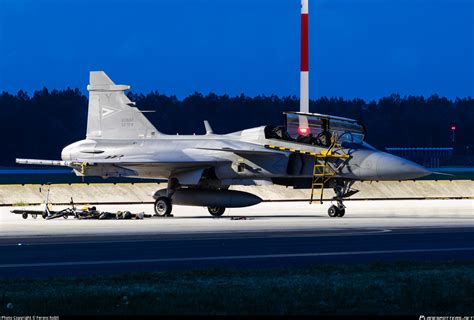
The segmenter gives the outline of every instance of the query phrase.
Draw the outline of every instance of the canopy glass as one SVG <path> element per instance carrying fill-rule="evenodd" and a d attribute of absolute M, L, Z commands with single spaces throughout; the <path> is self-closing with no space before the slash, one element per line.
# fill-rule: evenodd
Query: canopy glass
<path fill-rule="evenodd" d="M 364 126 L 356 120 L 346 118 L 317 114 L 312 114 L 293 112 L 285 113 L 286 119 L 286 130 L 287 136 L 294 140 L 305 143 L 318 144 L 326 145 L 330 142 L 330 138 L 333 136 L 337 138 L 338 143 L 362 143 L 364 140 L 366 132 Z"/>

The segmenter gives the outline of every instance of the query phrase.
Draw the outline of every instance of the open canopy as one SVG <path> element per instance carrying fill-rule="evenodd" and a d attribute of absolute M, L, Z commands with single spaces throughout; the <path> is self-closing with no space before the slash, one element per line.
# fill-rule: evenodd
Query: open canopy
<path fill-rule="evenodd" d="M 362 143 L 364 140 L 366 132 L 364 125 L 356 120 L 347 118 L 318 114 L 294 112 L 286 112 L 286 130 L 289 136 L 294 139 L 297 139 L 302 136 L 311 136 L 315 138 L 326 133 L 336 137 L 339 143 L 347 142 L 352 143 Z"/>
<path fill-rule="evenodd" d="M 353 119 L 327 115 L 296 112 L 284 112 L 286 120 L 285 126 L 275 127 L 267 126 L 266 131 L 267 138 L 289 140 L 303 143 L 328 147 L 333 137 L 341 144 L 346 143 L 355 143 L 360 144 L 364 141 L 366 133 L 364 125 Z"/>

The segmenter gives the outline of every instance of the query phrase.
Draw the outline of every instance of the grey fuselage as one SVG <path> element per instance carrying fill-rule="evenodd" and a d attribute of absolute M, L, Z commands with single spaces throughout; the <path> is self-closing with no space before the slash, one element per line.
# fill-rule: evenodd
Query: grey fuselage
<path fill-rule="evenodd" d="M 314 156 L 275 150 L 268 150 L 264 145 L 273 145 L 319 153 L 325 148 L 291 141 L 265 138 L 265 126 L 223 135 L 216 134 L 196 135 L 170 135 L 160 134 L 152 138 L 132 139 L 88 139 L 76 142 L 63 149 L 61 157 L 65 161 L 88 164 L 83 167 L 76 165 L 74 169 L 78 175 L 109 177 L 126 177 L 152 179 L 164 179 L 177 178 L 182 185 L 214 186 L 218 187 L 234 185 L 256 185 L 276 183 L 290 185 L 299 179 L 313 178 Z M 410 161 L 377 150 L 365 143 L 351 145 L 343 150 L 351 156 L 335 177 L 346 180 L 404 180 L 417 178 L 431 174 L 428 170 Z"/>

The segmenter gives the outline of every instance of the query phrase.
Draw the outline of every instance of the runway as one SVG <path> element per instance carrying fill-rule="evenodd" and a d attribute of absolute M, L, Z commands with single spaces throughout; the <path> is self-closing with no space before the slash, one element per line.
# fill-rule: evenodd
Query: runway
<path fill-rule="evenodd" d="M 142 220 L 107 220 L 103 221 L 62 219 L 46 221 L 42 219 L 25 220 L 8 212 L 11 208 L 0 208 L 1 233 L 0 240 L 0 278 L 106 274 L 117 272 L 175 270 L 187 270 L 196 268 L 219 267 L 245 268 L 294 267 L 323 263 L 345 263 L 396 260 L 465 260 L 474 258 L 474 202 L 470 200 L 426 200 L 422 201 L 380 201 L 348 202 L 345 218 L 329 218 L 326 213 L 328 205 L 312 205 L 298 202 L 264 203 L 254 207 L 228 210 L 222 218 L 212 218 L 204 208 L 176 207 L 173 211 L 175 218 L 153 218 Z M 134 205 L 130 206 L 104 206 L 97 209 L 112 211 L 123 210 L 153 212 L 151 205 Z"/>

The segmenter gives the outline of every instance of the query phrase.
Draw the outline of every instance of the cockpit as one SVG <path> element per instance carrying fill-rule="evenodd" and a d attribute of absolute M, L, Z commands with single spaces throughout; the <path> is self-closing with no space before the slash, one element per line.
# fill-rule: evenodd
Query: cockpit
<path fill-rule="evenodd" d="M 268 126 L 265 129 L 265 134 L 267 139 L 273 139 L 284 140 L 301 143 L 315 145 L 323 147 L 329 147 L 331 143 L 331 139 L 335 138 L 338 143 L 342 145 L 347 144 L 360 144 L 364 141 L 366 133 L 364 125 L 357 121 L 352 119 L 327 115 L 295 112 L 284 112 L 285 120 L 285 125 L 276 127 Z"/>

